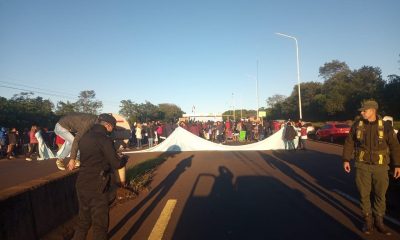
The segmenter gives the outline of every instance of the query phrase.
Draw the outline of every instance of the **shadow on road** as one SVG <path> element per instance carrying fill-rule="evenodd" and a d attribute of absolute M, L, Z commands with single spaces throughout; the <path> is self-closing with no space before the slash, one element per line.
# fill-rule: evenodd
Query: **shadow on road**
<path fill-rule="evenodd" d="M 354 161 L 351 162 L 351 167 L 352 171 L 348 174 L 344 172 L 342 162 L 340 156 L 313 151 L 299 151 L 295 152 L 281 151 L 273 151 L 272 156 L 276 157 L 272 159 L 270 155 L 262 154 L 262 156 L 267 163 L 283 172 L 283 173 L 292 178 L 325 201 L 330 202 L 330 204 L 340 210 L 360 229 L 362 225 L 362 220 L 359 216 L 361 212 L 358 205 L 354 204 L 358 210 L 355 212 L 343 205 L 339 200 L 328 195 L 323 191 L 321 189 L 332 191 L 336 191 L 338 190 L 358 200 L 358 191 L 355 184 L 355 174 Z M 389 187 L 387 196 L 388 206 L 388 215 L 398 216 L 399 214 L 393 206 L 393 199 L 397 199 Z M 314 184 L 302 176 L 301 172 L 293 170 L 296 168 L 305 172 L 315 180 Z M 386 222 L 390 227 L 398 232 L 399 232 L 399 227 L 390 222 Z"/>
<path fill-rule="evenodd" d="M 309 201 L 303 193 L 295 189 L 289 187 L 279 179 L 269 176 L 239 176 L 235 178 L 234 174 L 225 166 L 218 166 L 218 176 L 203 174 L 199 175 L 195 185 L 181 215 L 172 239 L 282 239 L 361 239 L 358 235 L 350 230 Z M 213 178 L 211 190 L 207 195 L 195 194 L 197 192 L 202 192 L 197 189 L 200 182 L 207 182 L 203 178 Z M 276 168 L 285 168 L 280 164 L 272 162 Z"/>
<path fill-rule="evenodd" d="M 333 197 L 326 191 L 327 189 L 332 190 L 340 188 L 337 180 L 339 171 L 343 173 L 343 170 L 332 166 L 332 162 L 327 162 L 328 156 L 325 156 L 323 163 L 320 161 L 317 167 L 311 164 L 311 166 L 307 169 L 304 164 L 299 164 L 297 165 L 300 169 L 305 171 L 310 176 L 317 180 L 313 182 L 308 179 L 299 172 L 290 167 L 283 159 L 288 159 L 287 152 L 281 151 L 273 151 L 272 156 L 263 154 L 262 155 L 265 161 L 274 166 L 287 176 L 295 180 L 299 184 L 316 196 L 322 201 L 329 204 L 336 209 L 340 211 L 360 229 L 362 221 L 358 214 L 338 200 Z M 298 161 L 302 161 L 296 155 L 291 155 L 296 157 Z M 341 166 L 340 159 L 336 164 Z"/>
<path fill-rule="evenodd" d="M 151 192 L 139 203 L 131 210 L 110 230 L 109 234 L 109 238 L 110 238 L 123 228 L 126 223 L 141 209 L 148 204 L 149 201 L 152 201 L 146 208 L 142 214 L 134 224 L 124 236 L 122 239 L 133 239 L 135 234 L 149 215 L 169 191 L 174 184 L 182 173 L 186 171 L 186 169 L 190 167 L 194 154 L 189 157 L 184 159 L 178 163 L 176 167 L 161 183 L 151 190 Z M 179 153 L 179 151 L 175 151 L 175 153 L 167 152 L 162 154 L 157 158 L 165 158 L 165 160 L 175 154 Z M 155 196 L 154 200 L 151 199 Z M 176 150 L 176 145 L 174 149 Z"/>

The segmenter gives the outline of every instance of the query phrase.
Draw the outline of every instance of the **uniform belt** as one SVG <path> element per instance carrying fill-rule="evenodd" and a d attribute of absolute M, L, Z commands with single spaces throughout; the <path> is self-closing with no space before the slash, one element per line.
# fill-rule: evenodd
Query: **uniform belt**
<path fill-rule="evenodd" d="M 372 165 L 380 165 L 378 163 L 368 162 L 362 162 L 363 164 Z"/>

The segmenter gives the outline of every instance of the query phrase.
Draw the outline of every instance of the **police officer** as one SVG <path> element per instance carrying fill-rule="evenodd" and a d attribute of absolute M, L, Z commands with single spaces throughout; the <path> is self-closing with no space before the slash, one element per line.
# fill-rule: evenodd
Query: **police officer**
<path fill-rule="evenodd" d="M 114 172 L 124 166 L 126 162 L 122 161 L 114 149 L 113 142 L 108 136 L 116 126 L 116 120 L 112 115 L 106 114 L 101 114 L 98 118 L 98 123 L 93 126 L 80 140 L 79 145 L 81 161 L 80 170 L 76 182 L 76 187 L 79 204 L 79 218 L 77 227 L 74 237 L 75 240 L 86 239 L 87 233 L 91 225 L 93 230 L 93 239 L 107 239 L 107 235 L 109 223 L 109 206 L 115 198 L 115 192 L 116 188 Z"/>
<path fill-rule="evenodd" d="M 343 151 L 343 165 L 345 172 L 349 173 L 351 169 L 349 162 L 352 157 L 354 151 L 356 185 L 360 195 L 361 208 L 364 218 L 364 225 L 362 230 L 365 234 L 369 234 L 373 231 L 374 225 L 372 212 L 375 218 L 375 226 L 378 231 L 386 235 L 391 235 L 383 223 L 383 219 L 386 209 L 386 201 L 385 196 L 389 183 L 389 175 L 388 177 L 389 164 L 392 159 L 394 168 L 394 178 L 400 177 L 400 146 L 392 126 L 384 121 L 377 115 L 378 103 L 372 100 L 367 100 L 362 103 L 362 107 L 358 110 L 361 112 L 362 117 L 354 123 L 346 140 Z M 370 195 L 373 191 L 374 200 L 371 208 Z"/>

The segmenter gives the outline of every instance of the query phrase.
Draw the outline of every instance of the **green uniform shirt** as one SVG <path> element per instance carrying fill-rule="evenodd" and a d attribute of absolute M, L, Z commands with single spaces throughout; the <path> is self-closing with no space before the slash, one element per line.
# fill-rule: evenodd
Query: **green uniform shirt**
<path fill-rule="evenodd" d="M 343 161 L 350 161 L 353 157 L 353 153 L 356 153 L 355 159 L 359 162 L 359 156 L 357 155 L 362 147 L 365 151 L 362 157 L 363 162 L 370 164 L 377 164 L 379 160 L 379 156 L 376 152 L 381 151 L 384 144 L 388 148 L 390 157 L 385 157 L 383 164 L 389 164 L 391 160 L 393 167 L 400 167 L 400 145 L 398 141 L 395 133 L 391 125 L 384 121 L 384 135 L 382 140 L 384 143 L 379 145 L 378 126 L 378 119 L 372 123 L 366 120 L 360 120 L 355 122 L 352 127 L 349 134 L 346 139 L 343 150 Z M 361 140 L 357 140 L 357 128 L 359 124 L 359 121 L 363 121 L 363 129 L 364 129 Z"/>

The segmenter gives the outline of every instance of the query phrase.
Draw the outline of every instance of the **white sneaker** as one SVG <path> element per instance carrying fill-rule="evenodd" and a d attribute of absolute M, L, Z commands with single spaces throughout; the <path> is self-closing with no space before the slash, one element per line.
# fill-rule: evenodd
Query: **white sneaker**
<path fill-rule="evenodd" d="M 32 161 L 33 160 L 29 157 L 28 157 L 24 160 L 28 161 Z"/>
<path fill-rule="evenodd" d="M 65 166 L 62 159 L 57 159 L 56 162 L 57 168 L 61 170 L 65 170 Z"/>

